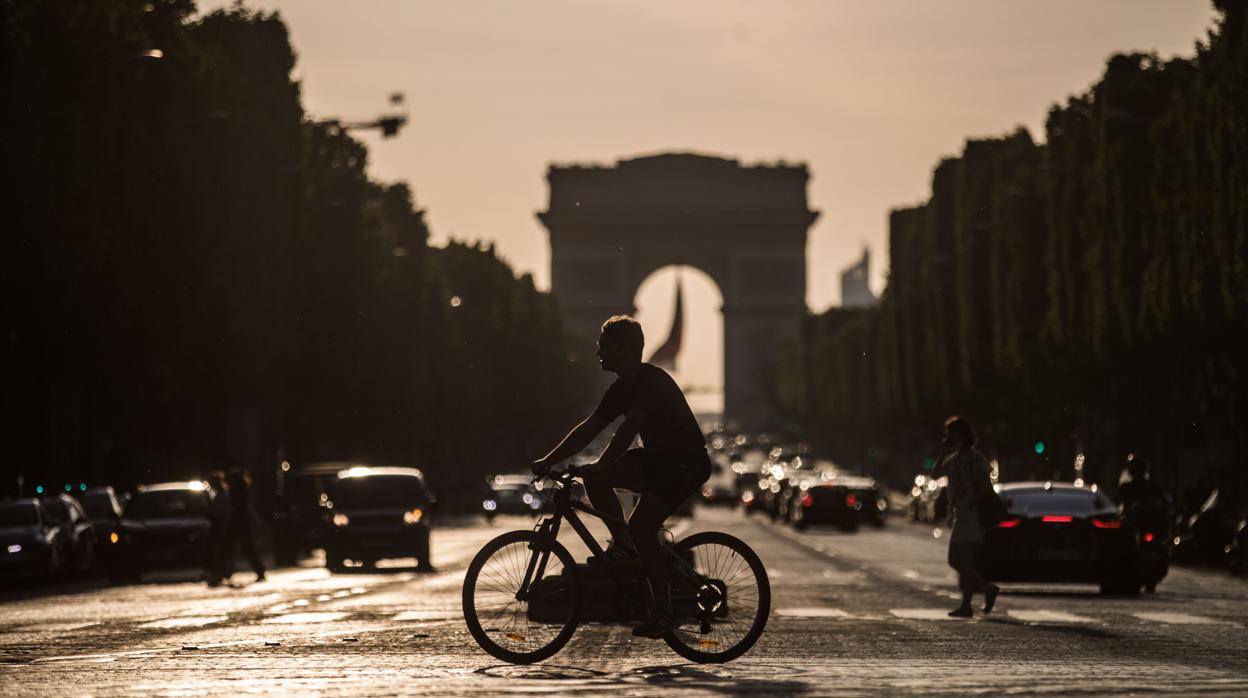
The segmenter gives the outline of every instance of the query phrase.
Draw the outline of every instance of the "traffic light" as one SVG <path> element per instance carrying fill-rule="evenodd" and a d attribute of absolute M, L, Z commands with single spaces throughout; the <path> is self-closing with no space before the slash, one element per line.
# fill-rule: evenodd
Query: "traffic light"
<path fill-rule="evenodd" d="M 1037 455 L 1041 455 L 1045 452 L 1046 446 L 1043 441 L 1037 441 L 1034 446 L 1034 450 Z"/>

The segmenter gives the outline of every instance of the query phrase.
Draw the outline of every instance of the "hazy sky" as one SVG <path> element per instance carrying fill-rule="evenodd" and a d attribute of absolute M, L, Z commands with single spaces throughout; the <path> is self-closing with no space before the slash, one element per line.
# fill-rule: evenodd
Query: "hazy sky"
<path fill-rule="evenodd" d="M 376 178 L 410 182 L 439 242 L 449 237 L 492 240 L 518 270 L 531 271 L 544 289 L 549 277 L 548 238 L 533 214 L 547 205 L 546 169 L 549 163 L 600 162 L 669 150 L 694 151 L 754 161 L 805 161 L 812 172 L 809 204 L 822 212 L 808 246 L 808 302 L 816 311 L 839 302 L 839 272 L 869 247 L 874 253 L 873 289 L 882 289 L 887 263 L 886 222 L 888 209 L 927 197 L 931 170 L 942 156 L 957 154 L 965 137 L 999 135 L 1023 124 L 1039 139 L 1049 105 L 1090 86 L 1112 52 L 1139 50 L 1188 55 L 1214 21 L 1208 0 L 767 0 L 653 0 L 517 0 L 490 2 L 391 0 L 248 0 L 249 7 L 279 10 L 291 28 L 307 110 L 316 117 L 367 118 L 385 110 L 389 92 L 406 92 L 412 124 L 393 140 L 365 134 Z M 717 292 L 705 282 L 686 294 L 690 336 L 701 336 L 717 328 Z M 671 301 L 671 283 L 657 284 L 638 303 L 651 322 L 665 327 Z M 696 366 L 718 365 L 718 336 L 688 344 Z M 723 380 L 716 375 L 686 375 L 683 381 L 703 385 Z M 231 4 L 200 1 L 203 10 Z"/>

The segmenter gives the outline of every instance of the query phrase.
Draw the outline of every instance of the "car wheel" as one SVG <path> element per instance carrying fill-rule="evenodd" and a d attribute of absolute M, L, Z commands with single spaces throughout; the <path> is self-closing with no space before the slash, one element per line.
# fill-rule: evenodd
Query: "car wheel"
<path fill-rule="evenodd" d="M 418 569 L 425 570 L 432 570 L 433 566 L 430 557 L 431 555 L 430 534 L 427 528 L 421 536 L 417 544 L 415 552 L 415 556 L 418 562 Z"/>

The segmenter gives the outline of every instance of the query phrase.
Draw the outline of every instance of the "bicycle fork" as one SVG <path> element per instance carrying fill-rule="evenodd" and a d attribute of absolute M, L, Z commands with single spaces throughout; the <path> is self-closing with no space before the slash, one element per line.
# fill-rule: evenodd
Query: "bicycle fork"
<path fill-rule="evenodd" d="M 555 540 L 558 527 L 557 518 L 553 517 L 543 522 L 538 531 L 538 539 L 528 545 L 528 550 L 534 550 L 535 544 L 543 544 L 541 550 L 535 555 L 531 555 L 526 570 L 524 578 L 515 596 L 516 601 L 529 602 L 529 588 L 534 579 L 543 579 L 549 558 L 553 546 L 544 543 Z"/>

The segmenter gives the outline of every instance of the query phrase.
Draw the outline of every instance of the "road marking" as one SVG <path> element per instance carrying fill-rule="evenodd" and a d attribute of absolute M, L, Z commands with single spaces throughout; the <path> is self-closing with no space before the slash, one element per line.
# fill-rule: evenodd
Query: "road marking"
<path fill-rule="evenodd" d="M 1226 621 L 1190 614 L 1174 612 L 1139 612 L 1132 614 L 1142 620 L 1167 624 L 1186 625 L 1234 625 Z"/>
<path fill-rule="evenodd" d="M 1046 610 L 1011 610 L 1007 612 L 1010 616 L 1026 622 L 1048 622 L 1071 623 L 1092 623 L 1099 622 L 1094 619 L 1066 612 Z"/>
<path fill-rule="evenodd" d="M 343 612 L 309 612 L 305 613 L 294 613 L 271 617 L 260 622 L 267 624 L 279 623 L 284 624 L 314 623 L 329 622 L 339 620 L 350 614 Z"/>
<path fill-rule="evenodd" d="M 392 620 L 401 622 L 412 621 L 453 620 L 463 619 L 462 611 L 425 610 L 420 611 L 409 611 L 401 612 L 393 616 Z"/>
<path fill-rule="evenodd" d="M 166 629 L 190 627 L 197 627 L 220 622 L 227 620 L 228 616 L 182 616 L 156 620 L 139 625 L 140 628 L 153 629 Z"/>
<path fill-rule="evenodd" d="M 914 570 L 907 569 L 902 571 L 901 574 L 902 577 L 908 579 L 919 579 L 920 577 L 919 573 Z"/>
<path fill-rule="evenodd" d="M 910 620 L 944 621 L 953 620 L 948 614 L 948 609 L 916 608 L 900 608 L 896 609 L 890 609 L 890 613 L 899 618 Z"/>
<path fill-rule="evenodd" d="M 797 608 L 787 608 L 777 609 L 773 612 L 777 615 L 802 618 L 849 618 L 850 614 L 840 609 L 834 608 L 812 607 L 799 607 Z"/>

